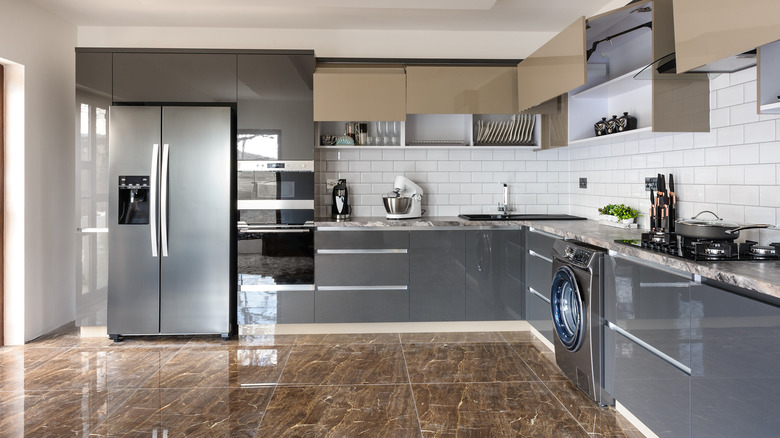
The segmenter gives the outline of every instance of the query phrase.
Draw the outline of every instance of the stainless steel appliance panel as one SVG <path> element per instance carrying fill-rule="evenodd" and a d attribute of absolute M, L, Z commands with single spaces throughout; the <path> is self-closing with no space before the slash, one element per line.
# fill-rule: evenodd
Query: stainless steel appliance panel
<path fill-rule="evenodd" d="M 230 109 L 226 107 L 164 107 L 163 112 L 163 149 L 161 177 L 161 200 L 161 218 L 162 254 L 161 273 L 161 333 L 229 333 L 230 261 L 231 217 L 230 192 L 231 168 L 231 132 Z"/>
<path fill-rule="evenodd" d="M 111 188 L 109 196 L 108 222 L 109 226 L 109 263 L 107 309 L 107 319 L 108 333 L 135 334 L 159 334 L 159 229 L 157 225 L 159 210 L 159 201 L 155 193 L 152 205 L 149 224 L 118 225 L 119 190 L 117 186 L 119 175 L 143 175 L 153 177 L 159 175 L 161 127 L 160 122 L 161 109 L 157 107 L 110 107 L 109 171 Z"/>

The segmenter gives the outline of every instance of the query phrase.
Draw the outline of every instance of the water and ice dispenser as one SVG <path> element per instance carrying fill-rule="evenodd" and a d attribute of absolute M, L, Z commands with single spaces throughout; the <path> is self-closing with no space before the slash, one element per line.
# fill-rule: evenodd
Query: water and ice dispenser
<path fill-rule="evenodd" d="M 150 200 L 150 193 L 149 176 L 119 176 L 118 187 L 118 224 L 149 224 Z"/>

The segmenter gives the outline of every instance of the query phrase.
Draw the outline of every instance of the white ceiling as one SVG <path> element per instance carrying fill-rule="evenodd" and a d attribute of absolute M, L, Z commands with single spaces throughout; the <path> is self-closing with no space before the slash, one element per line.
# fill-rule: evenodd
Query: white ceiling
<path fill-rule="evenodd" d="M 627 4 L 629 0 L 346 0 L 32 0 L 40 5 L 78 26 L 107 26 L 199 27 L 288 29 L 361 29 L 386 30 L 494 31 L 558 32 L 579 16 L 591 16 L 606 6 L 610 8 Z"/>

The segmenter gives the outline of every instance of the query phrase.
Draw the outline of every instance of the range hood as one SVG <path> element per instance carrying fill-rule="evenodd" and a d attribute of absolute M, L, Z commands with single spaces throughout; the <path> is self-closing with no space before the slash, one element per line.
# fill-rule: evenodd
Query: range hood
<path fill-rule="evenodd" d="M 755 49 L 746 52 L 716 61 L 680 74 L 681 78 L 684 78 L 686 74 L 695 73 L 705 73 L 709 74 L 713 77 L 725 73 L 732 73 L 746 69 L 755 66 L 757 62 L 757 52 Z M 648 65 L 633 77 L 636 79 L 651 80 L 653 70 L 660 74 L 669 76 L 677 74 L 676 63 L 676 53 L 672 52 Z"/>

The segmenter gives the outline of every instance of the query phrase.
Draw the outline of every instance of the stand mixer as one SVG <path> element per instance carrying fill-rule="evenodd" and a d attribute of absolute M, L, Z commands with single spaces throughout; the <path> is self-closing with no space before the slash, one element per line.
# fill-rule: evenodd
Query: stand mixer
<path fill-rule="evenodd" d="M 404 176 L 397 176 L 394 181 L 394 188 L 393 192 L 382 197 L 387 214 L 386 219 L 403 219 L 420 218 L 422 213 L 421 207 L 423 191 L 419 186 Z"/>

